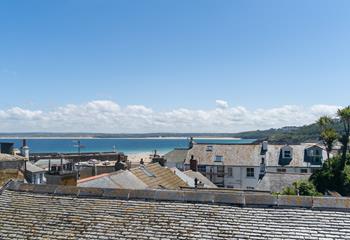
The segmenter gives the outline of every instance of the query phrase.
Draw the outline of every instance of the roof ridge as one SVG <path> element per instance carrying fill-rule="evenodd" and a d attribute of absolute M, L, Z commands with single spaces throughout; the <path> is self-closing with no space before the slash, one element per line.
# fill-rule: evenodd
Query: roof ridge
<path fill-rule="evenodd" d="M 24 184 L 19 182 L 11 181 L 2 189 L 11 191 L 24 192 L 36 194 L 42 194 L 64 196 L 68 196 L 80 198 L 98 198 L 107 199 L 130 200 L 153 201 L 165 201 L 191 203 L 202 203 L 222 205 L 230 205 L 242 207 L 299 208 L 321 210 L 350 211 L 350 198 L 344 197 L 319 197 L 275 195 L 263 193 L 229 192 L 220 192 L 216 190 L 195 189 L 177 190 L 151 189 L 139 190 L 124 189 L 88 188 L 69 186 L 47 185 L 42 185 Z"/>

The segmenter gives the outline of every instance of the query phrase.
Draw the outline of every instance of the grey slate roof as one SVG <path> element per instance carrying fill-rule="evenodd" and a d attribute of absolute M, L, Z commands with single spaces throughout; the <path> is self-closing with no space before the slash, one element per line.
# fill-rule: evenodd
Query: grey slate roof
<path fill-rule="evenodd" d="M 261 144 L 253 143 L 255 144 L 236 144 L 232 145 L 218 144 L 209 145 L 203 144 L 194 144 L 192 149 L 189 150 L 187 155 L 186 162 L 188 165 L 192 154 L 197 161 L 199 165 L 212 165 L 216 164 L 214 161 L 216 155 L 223 156 L 223 165 L 236 166 L 260 166 L 261 160 L 262 155 L 260 154 L 262 149 Z M 291 161 L 287 166 L 294 167 L 307 167 L 308 163 L 304 161 L 304 150 L 309 147 L 316 145 L 314 144 L 305 143 L 298 145 L 288 145 L 293 148 L 293 157 Z M 268 150 L 266 153 L 266 166 L 271 167 L 282 166 L 279 164 L 280 158 L 281 148 L 286 145 L 278 145 L 268 144 Z M 207 152 L 207 146 L 212 146 L 212 150 Z M 323 159 L 327 158 L 325 150 L 323 153 Z"/>
<path fill-rule="evenodd" d="M 34 173 L 42 173 L 46 172 L 46 170 L 35 165 L 28 161 L 25 163 L 25 167 L 27 171 Z"/>
<path fill-rule="evenodd" d="M 191 170 L 188 170 L 183 173 L 185 174 L 193 179 L 197 178 L 199 181 L 205 184 L 205 187 L 212 188 L 217 188 L 217 186 L 209 180 L 209 179 L 199 172 L 195 172 Z"/>
<path fill-rule="evenodd" d="M 12 161 L 23 160 L 24 158 L 24 157 L 17 155 L 12 155 L 8 154 L 0 153 L 0 161 Z"/>
<path fill-rule="evenodd" d="M 78 182 L 78 186 L 81 187 L 90 187 L 105 188 L 128 189 L 144 189 L 148 188 L 148 186 L 128 170 L 118 170 L 120 171 L 109 173 L 103 174 L 85 179 L 79 180 Z"/>
<path fill-rule="evenodd" d="M 60 165 L 61 163 L 61 159 L 41 159 L 36 162 L 33 164 L 39 167 L 44 169 L 48 169 L 49 165 L 49 161 L 51 165 L 51 166 L 56 165 Z M 64 159 L 62 159 L 62 163 L 64 164 L 68 164 L 69 162 L 68 160 Z"/>
<path fill-rule="evenodd" d="M 186 158 L 187 158 L 187 154 L 189 150 L 187 149 L 175 149 L 167 153 L 162 157 L 168 161 L 166 162 L 179 163 L 183 163 Z"/>
<path fill-rule="evenodd" d="M 293 173 L 287 173 L 267 172 L 262 179 L 258 184 L 256 188 L 257 190 L 261 190 L 275 192 L 281 192 L 285 187 L 290 186 L 296 181 L 299 180 L 308 180 L 311 174 Z"/>
<path fill-rule="evenodd" d="M 128 200 L 106 199 L 66 196 L 49 195 L 30 192 L 20 192 L 6 189 L 0 196 L 0 239 L 4 240 L 11 239 L 155 239 L 274 239 L 350 239 L 350 212 L 342 211 L 324 211 L 310 209 L 241 207 L 216 204 L 192 203 L 162 201 Z"/>
<path fill-rule="evenodd" d="M 212 151 L 207 151 L 207 145 L 203 144 L 194 144 L 192 148 L 188 151 L 186 162 L 188 164 L 192 155 L 197 160 L 199 165 L 210 165 L 214 164 L 214 160 L 216 155 L 223 156 L 223 161 L 224 165 L 239 166 L 260 166 L 261 158 L 260 154 L 261 150 L 261 145 L 259 144 L 223 145 L 212 145 Z"/>
<path fill-rule="evenodd" d="M 316 145 L 312 143 L 302 143 L 304 144 L 296 145 L 289 145 L 293 150 L 293 157 L 292 161 L 286 166 L 299 167 L 307 167 L 308 163 L 304 161 L 305 153 L 305 149 Z M 267 166 L 280 166 L 279 163 L 279 159 L 281 152 L 281 148 L 285 145 L 268 145 L 268 150 L 266 156 L 266 162 Z M 327 159 L 327 155 L 325 150 L 322 151 L 323 159 Z"/>

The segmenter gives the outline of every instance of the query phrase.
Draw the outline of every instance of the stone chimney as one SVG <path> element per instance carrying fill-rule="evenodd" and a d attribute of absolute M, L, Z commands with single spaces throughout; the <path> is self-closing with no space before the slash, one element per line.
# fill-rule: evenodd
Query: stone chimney
<path fill-rule="evenodd" d="M 195 160 L 193 155 L 191 155 L 190 164 L 190 169 L 193 171 L 197 172 L 197 171 L 198 165 L 197 167 L 198 163 L 197 165 L 197 160 Z"/>

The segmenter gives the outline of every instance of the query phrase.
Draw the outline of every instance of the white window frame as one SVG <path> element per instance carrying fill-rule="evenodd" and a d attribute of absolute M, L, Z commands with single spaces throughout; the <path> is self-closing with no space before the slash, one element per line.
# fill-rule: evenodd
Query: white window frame
<path fill-rule="evenodd" d="M 283 153 L 283 158 L 292 158 L 292 154 L 291 150 L 284 150 Z M 286 151 L 287 152 L 289 153 L 287 157 L 286 155 Z"/>
<path fill-rule="evenodd" d="M 249 178 L 255 178 L 255 169 L 250 167 L 249 167 L 247 168 L 246 169 L 246 177 Z M 252 169 L 254 171 L 251 172 Z M 248 170 L 249 168 L 249 172 Z M 252 172 L 252 176 L 251 175 Z M 251 174 L 248 174 L 249 173 Z"/>
<path fill-rule="evenodd" d="M 224 161 L 224 157 L 221 155 L 215 155 L 214 160 L 214 162 L 223 162 Z M 220 160 L 218 160 L 219 157 Z"/>

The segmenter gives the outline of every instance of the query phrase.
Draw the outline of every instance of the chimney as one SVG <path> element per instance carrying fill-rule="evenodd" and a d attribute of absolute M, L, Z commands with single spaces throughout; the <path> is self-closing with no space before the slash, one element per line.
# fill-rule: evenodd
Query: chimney
<path fill-rule="evenodd" d="M 28 161 L 29 159 L 29 147 L 27 145 L 27 140 L 25 139 L 23 139 L 22 144 L 21 151 L 21 155 L 24 156 Z"/>
<path fill-rule="evenodd" d="M 263 141 L 262 144 L 262 152 L 266 152 L 268 149 L 268 141 Z"/>
<path fill-rule="evenodd" d="M 189 142 L 189 149 L 192 149 L 193 147 L 193 138 L 191 135 Z"/>
<path fill-rule="evenodd" d="M 195 160 L 193 155 L 191 155 L 190 164 L 190 169 L 195 172 L 197 172 L 197 160 Z"/>
<path fill-rule="evenodd" d="M 94 163 L 92 167 L 92 176 L 96 176 L 97 174 L 97 167 L 95 163 Z"/>

